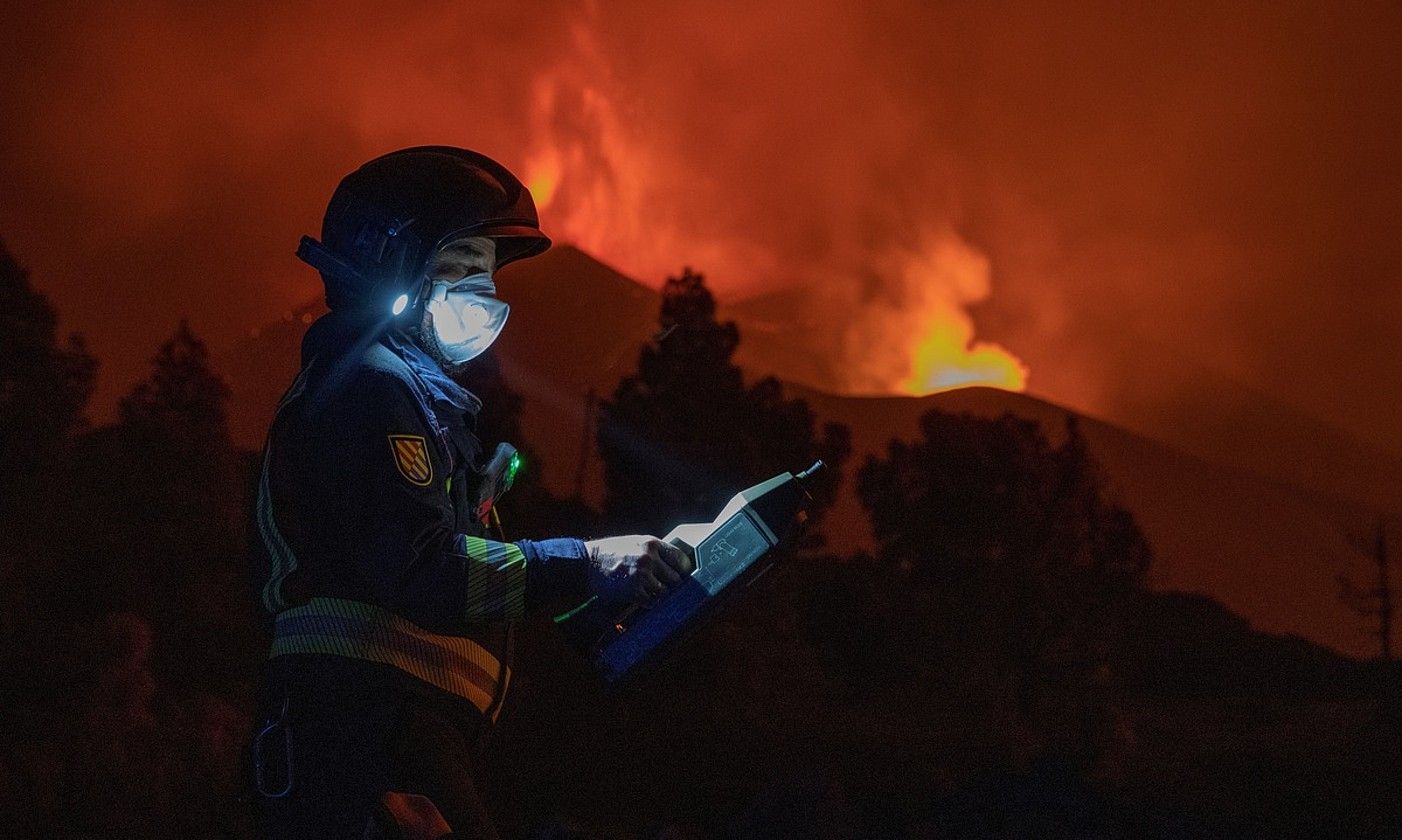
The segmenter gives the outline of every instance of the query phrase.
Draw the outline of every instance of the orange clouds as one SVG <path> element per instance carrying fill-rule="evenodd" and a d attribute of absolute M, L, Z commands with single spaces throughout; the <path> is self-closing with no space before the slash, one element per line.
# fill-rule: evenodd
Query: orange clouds
<path fill-rule="evenodd" d="M 927 350 L 941 345 L 1006 378 L 1028 369 L 1034 392 L 1155 432 L 1192 432 L 1181 397 L 1205 378 L 1266 397 L 1401 452 L 1402 381 L 1399 217 L 1402 15 L 1386 4 L 1298 12 L 1273 5 L 1126 9 L 1119 5 L 950 5 L 886 1 L 873 3 L 427 3 L 56 4 L 4 10 L 0 118 L 0 232 L 58 304 L 67 326 L 87 332 L 104 363 L 101 400 L 109 405 L 183 313 L 217 348 L 318 292 L 315 276 L 290 256 L 299 235 L 313 231 L 335 180 L 368 156 L 425 141 L 461 144 L 499 156 L 540 190 L 549 231 L 654 284 L 686 263 L 706 273 L 724 300 L 768 312 L 762 298 L 783 294 L 787 318 L 741 324 L 750 336 L 788 326 L 798 344 L 770 359 L 779 373 L 850 390 L 941 382 Z"/>

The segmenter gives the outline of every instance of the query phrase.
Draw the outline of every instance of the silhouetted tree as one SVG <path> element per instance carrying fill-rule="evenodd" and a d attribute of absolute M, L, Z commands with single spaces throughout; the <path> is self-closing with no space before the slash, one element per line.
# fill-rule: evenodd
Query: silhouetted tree
<path fill-rule="evenodd" d="M 1389 554 L 1389 516 L 1379 516 L 1370 539 L 1355 536 L 1352 540 L 1356 547 L 1370 555 L 1374 568 L 1374 583 L 1369 586 L 1359 586 L 1348 575 L 1340 575 L 1338 579 L 1344 604 L 1354 613 L 1375 623 L 1379 657 L 1377 679 L 1377 689 L 1385 733 L 1394 749 L 1402 749 L 1402 672 L 1396 667 L 1392 642 L 1396 595 L 1392 579 L 1395 556 Z"/>
<path fill-rule="evenodd" d="M 210 369 L 208 349 L 191 331 L 187 322 L 182 319 L 174 336 L 161 347 L 153 361 L 153 369 L 149 378 L 135 386 L 120 402 L 120 424 L 133 434 L 187 454 L 223 455 L 230 449 L 226 408 L 229 392 L 222 380 Z"/>
<path fill-rule="evenodd" d="M 1392 635 L 1395 601 L 1391 578 L 1392 561 L 1388 551 L 1388 519 L 1382 516 L 1377 522 L 1369 538 L 1356 538 L 1352 540 L 1356 547 L 1369 555 L 1375 569 L 1375 581 L 1367 587 L 1361 587 L 1345 574 L 1338 577 L 1342 600 L 1351 611 L 1376 623 L 1375 633 L 1378 639 L 1379 655 L 1385 666 L 1393 660 Z"/>
<path fill-rule="evenodd" d="M 242 575 L 242 524 L 248 460 L 230 445 L 224 418 L 225 389 L 210 369 L 205 347 L 184 324 L 158 354 L 151 376 L 122 401 L 120 423 L 84 432 L 81 412 L 95 366 L 75 340 L 65 349 L 54 344 L 54 314 L 48 303 L 28 289 L 22 271 L 4 254 L 0 267 L 5 319 L 2 400 L 6 490 L 25 507 L 3 506 L 4 521 L 26 526 L 3 528 L 5 618 L 3 699 L 8 724 L 0 741 L 0 816 L 6 836 L 207 837 L 217 825 L 240 825 L 228 806 L 245 719 L 246 679 L 259 648 L 247 613 Z"/>
<path fill-rule="evenodd" d="M 46 297 L 32 288 L 27 272 L 0 242 L 0 635 L 1 640 L 16 631 L 27 603 L 31 603 L 53 558 L 49 537 L 53 529 L 52 504 L 66 489 L 55 474 L 55 459 L 71 435 L 84 427 L 83 411 L 90 393 L 96 364 L 79 337 L 71 334 L 61 345 L 56 332 L 56 313 Z"/>
<path fill-rule="evenodd" d="M 795 742 L 787 727 L 795 720 L 815 720 L 826 707 L 811 679 L 819 671 L 797 637 L 785 585 L 801 575 L 780 568 L 728 609 L 721 618 L 688 638 L 657 677 L 644 679 L 637 691 L 604 693 L 556 633 L 524 633 L 512 684 L 520 688 L 503 724 L 510 749 L 495 759 L 500 776 L 522 784 L 520 811 L 553 810 L 552 799 L 570 797 L 566 811 L 640 824 L 676 814 L 712 819 L 745 803 L 782 765 L 786 775 Z M 731 359 L 739 338 L 734 324 L 716 322 L 715 304 L 700 275 L 686 271 L 665 285 L 659 334 L 641 352 L 639 367 L 600 408 L 598 441 L 606 472 L 606 524 L 600 532 L 664 532 L 677 522 L 710 520 L 732 493 L 781 471 L 805 468 L 818 456 L 835 468 L 818 491 L 819 503 L 829 500 L 847 443 L 844 429 L 831 428 L 819 439 L 811 412 L 801 401 L 784 399 L 777 380 L 767 379 L 748 387 Z M 647 780 L 673 780 L 660 792 Z M 821 562 L 809 556 L 804 567 Z"/>
<path fill-rule="evenodd" d="M 716 321 L 716 304 L 701 275 L 685 269 L 680 276 L 668 278 L 663 290 L 659 334 L 641 350 L 637 375 L 626 377 L 600 409 L 598 441 L 605 468 L 605 514 L 618 529 L 663 533 L 677 522 L 710 520 L 728 497 L 749 484 L 783 471 L 802 469 L 821 456 L 832 468 L 815 490 L 814 517 L 832 499 L 838 467 L 851 449 L 846 428 L 831 424 L 815 433 L 813 414 L 804 401 L 784 399 L 779 381 L 769 376 L 747 387 L 732 359 L 740 338 L 735 323 Z"/>
<path fill-rule="evenodd" d="M 6 487 L 31 475 L 37 462 L 84 425 L 83 411 L 91 391 L 96 364 L 78 335 L 70 335 L 62 346 L 58 343 L 55 311 L 45 296 L 32 288 L 26 271 L 0 242 L 0 480 Z"/>
<path fill-rule="evenodd" d="M 213 689 L 247 670 L 253 637 L 245 579 L 244 526 L 253 459 L 232 447 L 226 422 L 227 389 L 210 367 L 206 346 L 182 323 L 153 359 L 152 373 L 120 401 L 118 424 L 91 431 L 76 443 L 71 459 L 72 489 L 64 505 L 65 572 L 55 586 L 57 598 L 77 619 L 119 609 L 133 612 L 151 621 L 156 638 L 154 661 L 162 676 L 189 687 Z"/>
<path fill-rule="evenodd" d="M 932 411 L 920 418 L 921 436 L 914 442 L 891 441 L 885 458 L 870 458 L 860 471 L 857 491 L 870 515 L 878 549 L 875 565 L 897 590 L 893 597 L 899 642 L 883 655 L 909 664 L 908 673 L 929 674 L 931 664 L 961 672 L 969 696 L 987 690 L 990 708 L 1006 700 L 1011 714 L 1040 737 L 1075 755 L 1093 747 L 1096 700 L 1104 695 L 1114 665 L 1121 623 L 1144 580 L 1151 552 L 1129 514 L 1106 498 L 1103 481 L 1074 419 L 1068 423 L 1066 441 L 1054 447 L 1035 423 L 1008 415 L 996 420 Z"/>

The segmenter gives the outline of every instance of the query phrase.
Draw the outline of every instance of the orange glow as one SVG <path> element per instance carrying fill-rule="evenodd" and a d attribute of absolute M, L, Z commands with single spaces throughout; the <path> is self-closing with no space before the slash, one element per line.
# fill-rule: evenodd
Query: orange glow
<path fill-rule="evenodd" d="M 1028 370 L 1020 360 L 996 344 L 976 340 L 973 322 L 964 307 L 985 300 L 991 292 L 989 260 L 951 232 L 944 232 L 926 243 L 923 251 L 905 264 L 901 280 L 914 306 L 913 323 L 915 340 L 908 351 L 910 374 L 895 386 L 902 392 L 919 395 L 961 387 L 988 386 L 1017 391 L 1025 390 Z"/>
<path fill-rule="evenodd" d="M 970 346 L 970 336 L 953 320 L 934 325 L 933 331 L 916 345 L 912 359 L 913 375 L 898 386 L 901 391 L 917 396 L 961 387 L 987 386 L 1022 392 L 1026 388 L 1027 369 L 1018 359 L 997 344 L 977 342 Z"/>
<path fill-rule="evenodd" d="M 828 322 L 835 311 L 843 316 L 836 332 L 795 330 L 788 336 L 798 342 L 823 341 L 823 346 L 783 346 L 765 360 L 779 376 L 793 375 L 807 354 L 838 352 L 820 386 L 841 393 L 922 395 L 958 387 L 987 386 L 1023 391 L 1029 371 L 1021 361 L 998 345 L 978 340 L 966 306 L 986 299 L 990 292 L 988 260 L 952 232 L 941 231 L 916 243 L 915 250 L 890 244 L 835 243 L 847 268 L 834 271 L 833 261 L 816 254 L 785 254 L 786 241 L 751 239 L 752 231 L 711 226 L 734 214 L 725 182 L 686 163 L 657 134 L 620 86 L 589 25 L 578 23 L 571 32 L 572 46 L 553 67 L 543 67 L 533 86 L 531 121 L 533 144 L 525 159 L 524 178 L 544 215 L 546 230 L 559 242 L 572 244 L 606 261 L 653 288 L 686 264 L 699 269 L 723 302 L 796 285 L 804 290 L 795 318 Z M 876 270 L 882 291 L 878 300 L 861 300 L 859 273 Z M 853 182 L 836 180 L 831 186 L 835 198 L 853 193 Z"/>
<path fill-rule="evenodd" d="M 559 182 L 560 173 L 558 160 L 552 156 L 548 159 L 533 161 L 528 165 L 526 183 L 539 211 L 543 211 L 550 206 Z"/>
<path fill-rule="evenodd" d="M 698 199 L 710 182 L 662 145 L 602 52 L 594 29 L 581 21 L 571 28 L 570 46 L 553 64 L 541 67 L 532 85 L 529 143 L 523 174 L 542 210 L 549 208 L 542 220 L 548 234 L 558 242 L 571 244 L 605 261 L 646 285 L 659 288 L 665 278 L 688 264 L 706 273 L 719 293 L 762 289 L 774 259 L 769 249 L 739 241 L 718 232 L 700 230 L 693 222 Z"/>
<path fill-rule="evenodd" d="M 937 228 L 916 239 L 909 250 L 889 255 L 871 265 L 871 271 L 880 278 L 883 292 L 879 300 L 863 302 L 832 298 L 827 305 L 835 311 L 851 312 L 842 349 L 847 380 L 840 389 L 848 393 L 890 393 L 921 395 L 962 387 L 985 386 L 1017 391 L 1025 390 L 1029 370 L 1018 358 L 997 344 L 976 340 L 973 321 L 966 308 L 987 298 L 991 290 L 989 259 L 951 231 Z M 861 287 L 855 280 L 832 285 L 840 289 Z"/>

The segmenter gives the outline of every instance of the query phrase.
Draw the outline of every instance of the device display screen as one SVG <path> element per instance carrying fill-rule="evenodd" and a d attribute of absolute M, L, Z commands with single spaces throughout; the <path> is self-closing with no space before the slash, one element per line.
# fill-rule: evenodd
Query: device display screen
<path fill-rule="evenodd" d="M 736 514 L 696 548 L 697 567 L 692 577 L 712 595 L 716 594 L 766 552 L 769 545 L 755 525 L 743 511 Z"/>

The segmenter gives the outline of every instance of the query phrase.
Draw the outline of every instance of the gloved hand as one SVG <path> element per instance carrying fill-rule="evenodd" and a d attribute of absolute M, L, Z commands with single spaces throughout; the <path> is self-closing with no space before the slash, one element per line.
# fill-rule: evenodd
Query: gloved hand
<path fill-rule="evenodd" d="M 614 604 L 630 603 L 648 606 L 695 569 L 691 559 L 679 549 L 653 536 L 631 535 L 600 539 L 586 542 L 590 557 L 589 581 L 591 590 L 605 603 Z"/>

